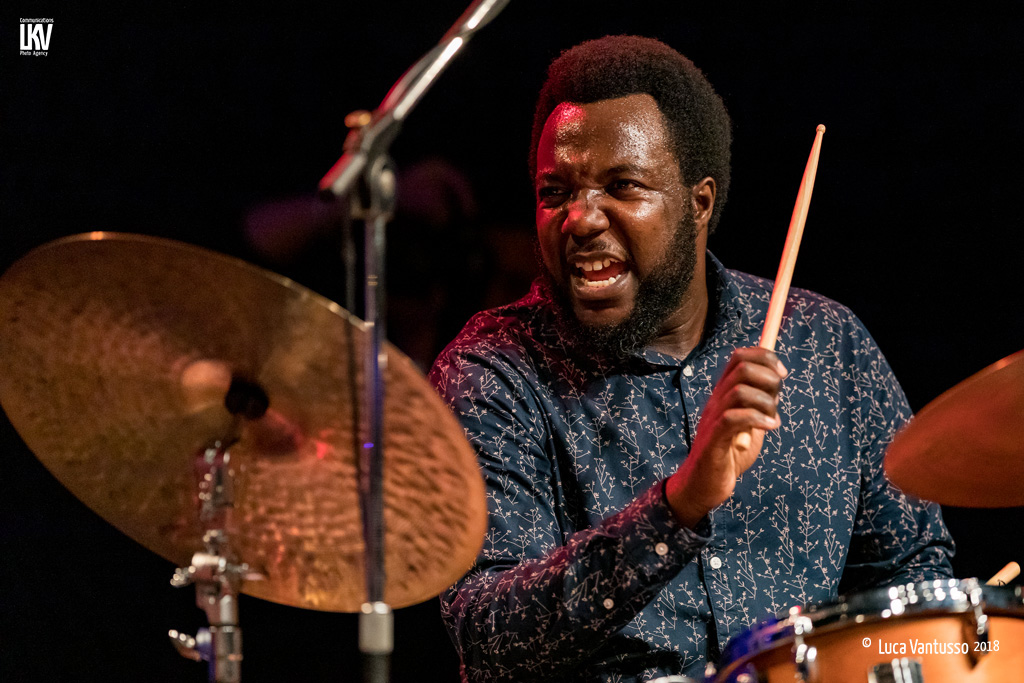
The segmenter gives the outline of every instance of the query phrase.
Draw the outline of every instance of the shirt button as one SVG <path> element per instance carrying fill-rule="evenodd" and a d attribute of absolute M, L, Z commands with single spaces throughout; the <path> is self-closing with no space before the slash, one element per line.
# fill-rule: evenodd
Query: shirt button
<path fill-rule="evenodd" d="M 669 553 L 669 548 L 667 544 L 663 542 L 659 542 L 661 543 L 656 544 L 655 549 L 656 554 L 660 556 L 664 556 Z"/>
<path fill-rule="evenodd" d="M 614 607 L 614 601 L 610 598 L 608 598 L 603 601 L 603 605 L 605 609 L 610 610 Z"/>
<path fill-rule="evenodd" d="M 683 374 L 687 377 L 691 377 L 693 374 L 693 369 L 691 365 L 688 365 L 683 368 Z"/>
<path fill-rule="evenodd" d="M 716 556 L 711 557 L 709 562 L 711 567 L 714 569 L 718 569 L 722 567 L 722 562 L 720 558 Z"/>

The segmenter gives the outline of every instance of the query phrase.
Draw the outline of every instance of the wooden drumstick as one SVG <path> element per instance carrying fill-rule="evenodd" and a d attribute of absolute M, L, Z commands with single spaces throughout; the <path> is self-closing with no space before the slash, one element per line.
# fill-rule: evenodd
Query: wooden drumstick
<path fill-rule="evenodd" d="M 762 348 L 774 350 L 798 252 L 813 190 L 823 134 L 825 130 L 825 125 L 817 125 L 816 134 L 798 193 L 784 248 L 759 344 Z M 744 450 L 750 447 L 752 436 L 751 432 L 745 431 L 736 435 L 733 440 L 733 446 Z"/>
<path fill-rule="evenodd" d="M 1020 574 L 1021 570 L 1021 566 L 1016 562 L 1010 562 L 991 578 L 986 583 L 986 585 L 993 586 L 1006 585 Z"/>

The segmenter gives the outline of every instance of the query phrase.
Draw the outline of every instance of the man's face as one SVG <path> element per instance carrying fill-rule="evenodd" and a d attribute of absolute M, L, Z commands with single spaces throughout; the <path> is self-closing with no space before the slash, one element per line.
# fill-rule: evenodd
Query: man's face
<path fill-rule="evenodd" d="M 652 96 L 638 94 L 581 105 L 562 103 L 549 116 L 538 144 L 536 187 L 536 219 L 541 256 L 557 298 L 585 334 L 607 337 L 626 333 L 636 337 L 638 323 L 654 329 L 639 330 L 642 336 L 654 338 L 676 310 L 693 275 L 697 239 L 689 190 L 684 185 L 663 118 Z M 625 347 L 650 343 L 649 338 L 626 342 Z"/>

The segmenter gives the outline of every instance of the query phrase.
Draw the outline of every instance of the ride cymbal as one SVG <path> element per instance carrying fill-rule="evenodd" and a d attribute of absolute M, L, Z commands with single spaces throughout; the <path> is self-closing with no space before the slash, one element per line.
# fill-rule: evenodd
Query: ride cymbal
<path fill-rule="evenodd" d="M 363 380 L 360 355 L 367 336 L 364 324 L 333 303 L 291 281 L 232 258 L 168 240 L 126 234 L 92 233 L 55 241 L 30 252 L 0 277 L 0 401 L 18 432 L 46 467 L 85 504 L 144 546 L 182 566 L 203 546 L 194 469 L 196 454 L 218 440 L 237 440 L 229 449 L 236 474 L 231 545 L 237 557 L 266 579 L 242 583 L 243 592 L 278 603 L 327 611 L 358 611 L 365 599 L 362 524 L 358 496 L 357 390 Z M 397 608 L 434 597 L 470 567 L 482 544 L 486 523 L 484 487 L 473 451 L 456 420 L 409 359 L 388 344 L 384 425 L 386 556 L 385 600 Z"/>
<path fill-rule="evenodd" d="M 1024 350 L 1000 360 L 953 387 L 924 407 L 905 428 L 899 432 L 887 452 L 884 466 L 888 477 L 903 490 L 926 499 L 953 506 L 990 508 L 1024 505 Z"/>

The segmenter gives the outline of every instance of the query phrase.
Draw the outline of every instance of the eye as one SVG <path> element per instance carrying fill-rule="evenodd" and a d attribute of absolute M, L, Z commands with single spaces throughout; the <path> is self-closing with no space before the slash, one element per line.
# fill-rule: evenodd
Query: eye
<path fill-rule="evenodd" d="M 538 203 L 547 206 L 554 206 L 560 204 L 569 192 L 563 187 L 551 185 L 547 185 L 537 188 L 537 195 Z"/>
<path fill-rule="evenodd" d="M 610 193 L 615 193 L 619 194 L 630 191 L 640 189 L 643 187 L 640 183 L 634 180 L 625 178 L 613 180 L 607 187 L 607 191 Z"/>

